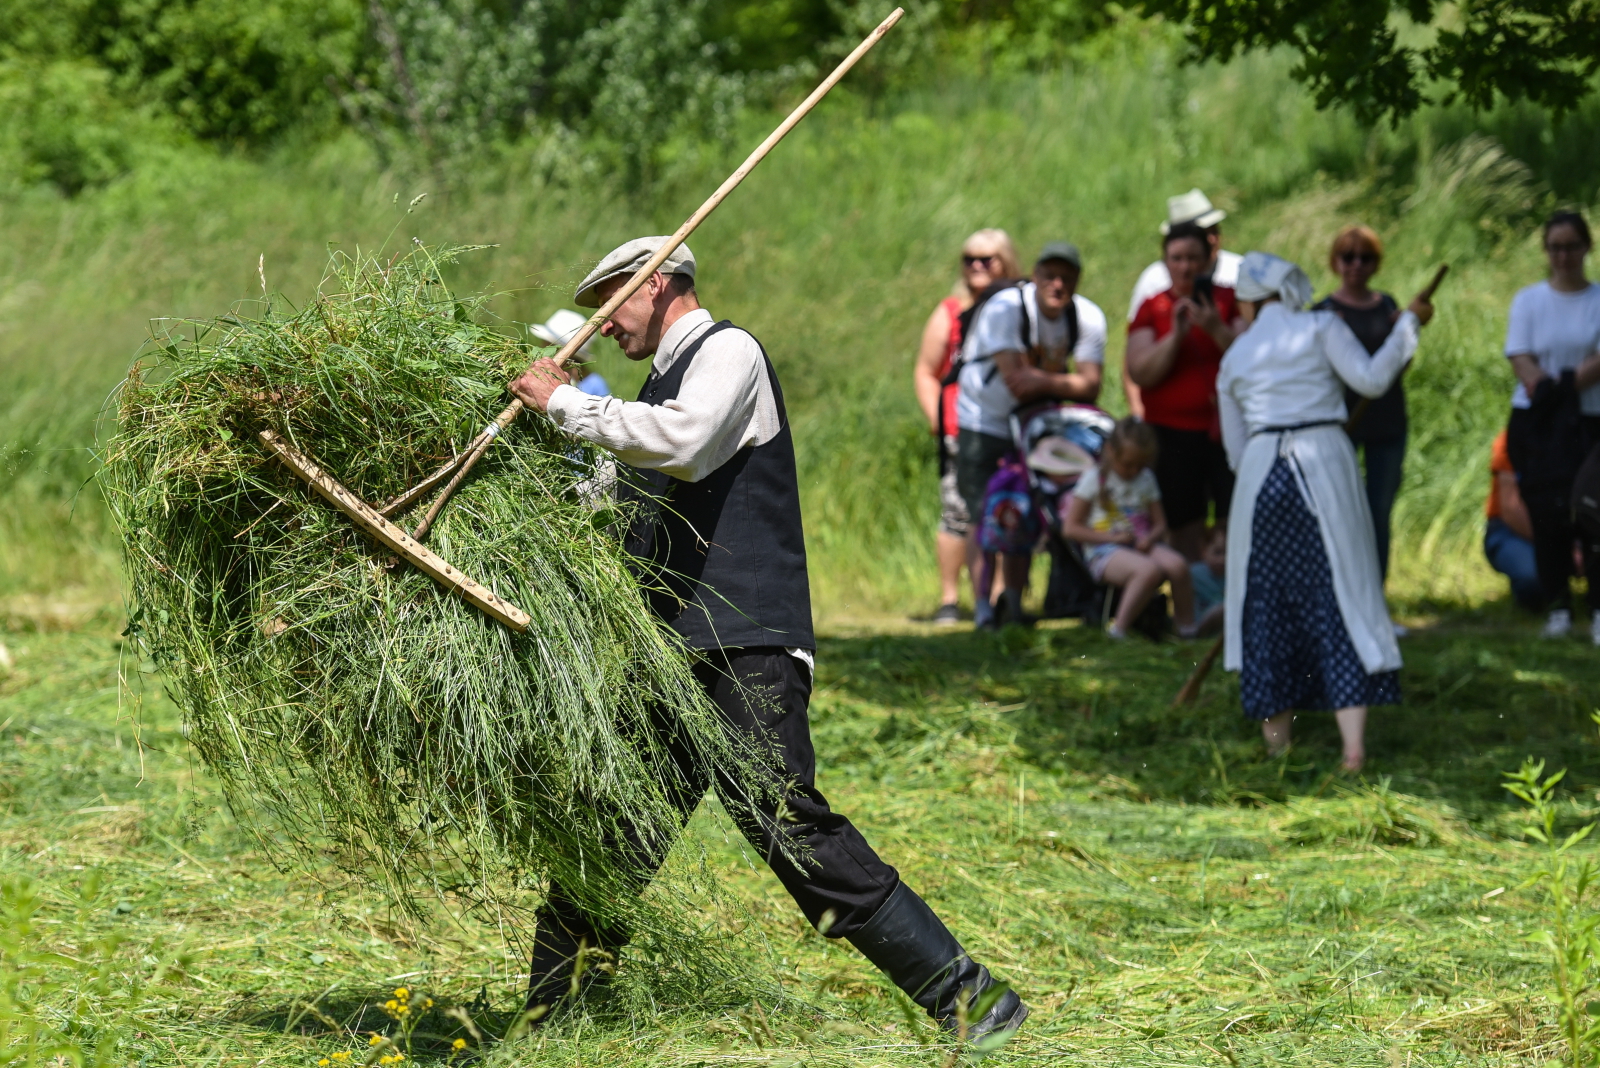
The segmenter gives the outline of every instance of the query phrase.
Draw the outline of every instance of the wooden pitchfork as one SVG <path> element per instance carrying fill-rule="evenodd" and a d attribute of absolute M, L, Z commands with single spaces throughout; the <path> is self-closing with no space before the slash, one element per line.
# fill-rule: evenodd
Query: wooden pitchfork
<path fill-rule="evenodd" d="M 261 439 L 285 465 L 368 534 L 486 614 L 517 631 L 526 631 L 531 621 L 528 614 L 456 570 L 420 544 L 447 501 L 496 438 L 514 421 L 525 405 L 516 398 L 453 459 L 407 491 L 378 508 L 369 505 L 272 430 L 261 430 Z M 564 344 L 554 359 L 558 366 L 564 365 L 643 284 L 790 131 L 802 120 L 863 56 L 904 16 L 903 8 L 896 8 L 820 83 L 681 226 L 643 266 Z M 442 491 L 410 535 L 391 520 L 404 511 L 442 482 Z"/>

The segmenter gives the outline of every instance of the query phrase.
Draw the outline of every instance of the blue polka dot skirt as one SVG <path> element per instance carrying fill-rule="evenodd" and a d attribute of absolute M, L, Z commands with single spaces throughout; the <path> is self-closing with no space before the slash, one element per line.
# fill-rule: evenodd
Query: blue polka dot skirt
<path fill-rule="evenodd" d="M 1280 456 L 1266 479 L 1255 502 L 1250 538 L 1250 554 L 1242 619 L 1241 699 L 1246 717 L 1259 721 L 1289 710 L 1316 711 L 1363 705 L 1395 704 L 1401 700 L 1397 670 L 1368 674 L 1350 640 L 1335 597 L 1329 564 L 1315 516 L 1306 504 L 1288 461 Z"/>

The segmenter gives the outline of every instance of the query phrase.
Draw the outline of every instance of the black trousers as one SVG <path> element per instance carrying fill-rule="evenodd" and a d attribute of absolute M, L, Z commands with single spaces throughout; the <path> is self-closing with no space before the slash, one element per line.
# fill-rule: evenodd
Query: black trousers
<path fill-rule="evenodd" d="M 1546 609 L 1571 608 L 1570 579 L 1574 577 L 1573 544 L 1576 539 L 1582 543 L 1585 575 L 1589 589 L 1588 599 L 1591 610 L 1600 610 L 1600 531 L 1575 522 L 1571 487 L 1563 481 L 1554 483 L 1540 480 L 1538 472 L 1518 471 L 1519 490 L 1529 515 L 1538 577 Z M 1600 442 L 1600 417 L 1584 416 L 1582 421 L 1589 440 Z M 1527 410 L 1513 410 L 1512 423 L 1528 420 Z M 1583 460 L 1580 456 L 1573 459 L 1573 468 Z"/>
<path fill-rule="evenodd" d="M 723 650 L 694 667 L 695 675 L 731 730 L 752 735 L 776 757 L 784 783 L 780 812 L 776 801 L 751 806 L 744 786 L 719 773 L 714 784 L 695 764 L 672 728 L 671 710 L 663 710 L 657 729 L 676 766 L 666 770 L 668 791 L 686 821 L 708 789 L 714 785 L 743 836 L 757 848 L 814 927 L 831 911 L 833 918 L 824 934 L 839 938 L 858 931 L 882 906 L 900 881 L 895 869 L 880 859 L 849 819 L 833 810 L 814 784 L 816 761 L 809 729 L 808 706 L 812 685 L 806 666 L 778 647 Z M 562 988 L 579 942 L 610 951 L 628 942 L 628 932 L 596 925 L 559 886 L 553 886 L 537 916 L 529 1003 L 541 1000 L 541 987 Z M 666 847 L 649 848 L 636 833 L 618 847 L 640 871 L 640 890 L 665 860 Z M 788 854 L 802 858 L 800 867 L 787 857 L 779 842 L 789 844 Z"/>

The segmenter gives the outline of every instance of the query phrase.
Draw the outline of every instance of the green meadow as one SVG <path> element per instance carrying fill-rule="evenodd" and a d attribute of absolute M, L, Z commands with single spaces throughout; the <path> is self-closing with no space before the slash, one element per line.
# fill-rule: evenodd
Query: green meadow
<path fill-rule="evenodd" d="M 1549 892 L 1527 884 L 1544 856 L 1501 782 L 1528 757 L 1565 769 L 1554 816 L 1567 833 L 1600 815 L 1600 756 L 1589 714 L 1600 702 L 1600 665 L 1586 643 L 1539 641 L 1478 549 L 1489 442 L 1504 421 L 1512 379 L 1499 353 L 1510 295 L 1543 274 L 1536 221 L 1553 204 L 1594 201 L 1598 113 L 1428 110 L 1392 129 L 1316 111 L 1274 55 L 1204 69 L 1177 66 L 1157 32 L 1132 23 L 1105 35 L 1073 66 L 1048 74 L 961 78 L 869 99 L 843 91 L 798 129 L 694 237 L 703 303 L 761 337 L 777 366 L 794 416 L 821 643 L 813 712 L 823 790 L 938 908 L 962 940 L 1036 1008 L 1027 1028 L 996 1062 L 1128 1065 L 1535 1065 L 1565 1060 L 1549 949 L 1534 938 L 1554 922 Z M 614 996 L 553 1027 L 501 1044 L 526 980 L 507 934 L 479 916 L 413 924 L 339 871 L 284 872 L 186 748 L 180 717 L 124 638 L 118 549 L 93 477 L 104 404 L 160 317 L 210 316 L 269 292 L 300 302 L 314 292 L 329 248 L 399 249 L 413 240 L 489 245 L 463 260 L 451 284 L 496 292 L 491 312 L 507 331 L 548 316 L 594 260 L 623 238 L 673 229 L 775 120 L 743 115 L 734 147 L 676 144 L 654 185 L 630 189 L 548 145 L 521 146 L 448 182 L 387 170 L 354 138 L 261 159 L 187 153 L 70 200 L 38 191 L 0 200 L 0 789 L 0 1064 L 317 1066 L 393 1055 L 383 1003 L 400 984 L 434 999 L 409 1059 L 567 1065 L 950 1065 L 951 1053 L 850 949 L 818 937 L 708 802 L 672 863 L 702 887 L 700 925 L 749 964 L 739 981 L 698 988 L 673 980 L 671 962 L 624 956 Z M 1409 382 L 1412 435 L 1389 593 L 1407 623 L 1405 705 L 1374 714 L 1365 778 L 1340 779 L 1332 720 L 1308 716 L 1288 757 L 1269 761 L 1220 670 L 1188 709 L 1168 705 L 1204 646 L 1111 642 L 1075 623 L 993 635 L 936 631 L 912 621 L 933 609 L 934 456 L 909 386 L 921 322 L 953 282 L 959 241 L 978 226 L 1007 227 L 1026 256 L 1048 239 L 1074 239 L 1086 255 L 1082 290 L 1119 324 L 1137 271 L 1155 255 L 1164 196 L 1198 185 L 1229 211 L 1225 245 L 1295 256 L 1326 290 L 1325 245 L 1343 222 L 1369 221 L 1390 244 L 1380 283 L 1406 299 L 1442 261 L 1453 267 Z M 636 390 L 642 372 L 601 343 L 596 365 L 619 394 Z M 1113 328 L 1105 406 L 1120 412 L 1121 332 Z"/>

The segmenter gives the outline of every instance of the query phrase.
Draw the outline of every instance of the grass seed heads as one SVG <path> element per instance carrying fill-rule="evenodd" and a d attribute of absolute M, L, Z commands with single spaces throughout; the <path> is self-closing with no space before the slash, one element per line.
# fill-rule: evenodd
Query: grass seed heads
<path fill-rule="evenodd" d="M 516 635 L 388 555 L 267 453 L 256 434 L 273 427 L 370 503 L 390 500 L 447 459 L 504 406 L 504 384 L 532 358 L 524 344 L 477 323 L 481 300 L 458 299 L 443 286 L 438 266 L 466 250 L 417 247 L 391 260 L 335 254 L 316 298 L 298 310 L 274 299 L 261 314 L 178 324 L 159 340 L 155 360 L 138 363 L 119 392 L 119 428 L 105 446 L 102 476 L 124 539 L 133 636 L 166 676 L 197 752 L 222 781 L 235 808 L 260 815 L 273 843 L 325 864 L 328 850 L 404 902 L 423 890 L 481 893 L 561 882 L 598 916 L 623 919 L 641 884 L 602 847 L 631 823 L 648 853 L 663 854 L 681 822 L 654 770 L 672 765 L 649 726 L 659 705 L 679 717 L 678 743 L 705 766 L 751 769 L 695 683 L 683 648 L 651 618 L 615 532 L 615 512 L 596 513 L 579 490 L 600 459 L 538 419 L 522 418 L 499 440 L 443 512 L 429 543 L 453 565 L 533 615 L 529 632 Z M 412 526 L 428 501 L 396 521 Z"/>

